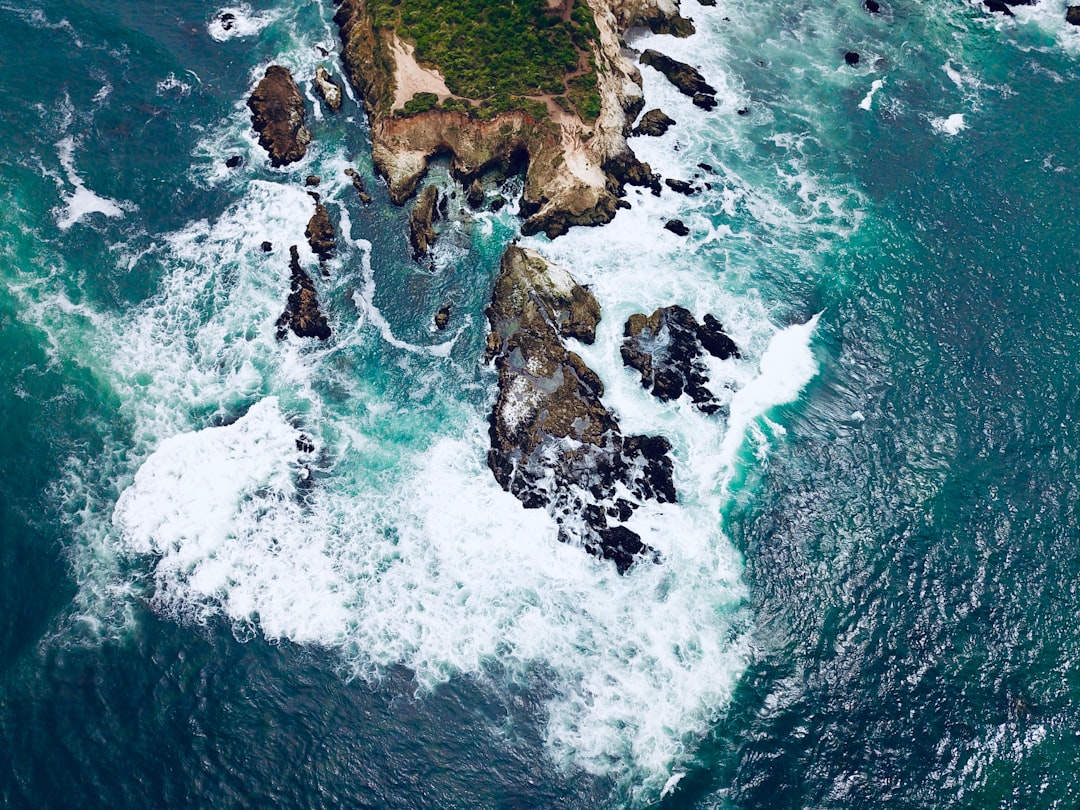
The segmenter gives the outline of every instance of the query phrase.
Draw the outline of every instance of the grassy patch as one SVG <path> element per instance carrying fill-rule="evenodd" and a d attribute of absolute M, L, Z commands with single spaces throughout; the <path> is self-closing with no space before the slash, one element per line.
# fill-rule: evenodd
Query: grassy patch
<path fill-rule="evenodd" d="M 598 32 L 585 0 L 576 0 L 568 21 L 550 11 L 546 0 L 370 0 L 377 27 L 390 28 L 414 44 L 417 62 L 438 68 L 452 94 L 486 102 L 476 112 L 486 114 L 492 109 L 522 109 L 522 96 L 569 94 L 577 109 L 591 108 L 587 101 L 579 105 L 565 78 L 577 69 L 582 54 L 588 54 Z M 592 70 L 571 81 L 580 97 L 596 93 L 596 74 Z"/>
<path fill-rule="evenodd" d="M 435 108 L 438 103 L 438 97 L 435 93 L 425 92 L 420 92 L 413 95 L 403 106 L 403 115 L 410 115 L 418 114 Z"/>

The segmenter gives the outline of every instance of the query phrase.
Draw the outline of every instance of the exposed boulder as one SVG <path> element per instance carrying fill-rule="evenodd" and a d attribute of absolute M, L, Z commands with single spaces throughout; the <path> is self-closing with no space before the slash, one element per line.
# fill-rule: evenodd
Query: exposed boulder
<path fill-rule="evenodd" d="M 438 235 L 432 224 L 437 216 L 438 190 L 435 185 L 427 185 L 419 196 L 410 214 L 409 223 L 409 238 L 412 249 L 413 258 L 418 261 L 427 255 Z"/>
<path fill-rule="evenodd" d="M 262 252 L 267 253 L 272 252 L 273 248 L 271 241 L 263 241 L 261 244 L 261 248 Z"/>
<path fill-rule="evenodd" d="M 656 34 L 671 35 L 682 38 L 688 37 L 696 33 L 696 29 L 691 19 L 675 14 L 669 17 L 655 17 L 649 20 L 648 24 L 652 32 Z"/>
<path fill-rule="evenodd" d="M 243 161 L 243 157 L 240 155 L 234 155 L 226 159 L 225 163 L 226 167 L 232 169 L 237 168 L 242 165 Z"/>
<path fill-rule="evenodd" d="M 279 340 L 285 338 L 289 328 L 299 337 L 315 337 L 325 341 L 332 333 L 325 317 L 321 312 L 312 280 L 300 265 L 297 245 L 292 245 L 290 251 L 291 290 L 285 310 L 277 321 L 277 336 Z"/>
<path fill-rule="evenodd" d="M 687 226 L 680 219 L 673 219 L 666 222 L 664 226 L 665 229 L 681 237 L 687 236 L 690 232 Z"/>
<path fill-rule="evenodd" d="M 657 310 L 650 316 L 635 313 L 626 322 L 621 353 L 624 364 L 641 372 L 641 385 L 662 401 L 673 401 L 686 393 L 698 409 L 705 413 L 715 413 L 721 406 L 707 386 L 707 369 L 702 360 L 703 350 L 721 359 L 740 356 L 736 345 L 723 331 L 720 323 L 712 315 L 706 315 L 700 326 L 691 313 L 683 307 L 675 305 Z"/>
<path fill-rule="evenodd" d="M 622 436 L 616 417 L 602 403 L 603 383 L 581 358 L 564 345 L 565 337 L 592 343 L 601 312 L 595 298 L 560 268 L 550 265 L 534 252 L 511 246 L 504 255 L 490 306 L 486 312 L 491 328 L 487 346 L 499 375 L 498 396 L 490 421 L 491 449 L 487 460 L 498 482 L 529 508 L 546 508 L 560 526 L 560 540 L 581 545 L 591 554 L 614 561 L 621 574 L 641 558 L 658 560 L 658 554 L 622 524 L 643 501 L 675 502 L 670 445 L 663 437 Z"/>
<path fill-rule="evenodd" d="M 321 183 L 321 178 L 316 175 L 308 175 L 305 179 L 305 187 L 318 187 Z"/>
<path fill-rule="evenodd" d="M 364 205 L 372 203 L 372 196 L 367 192 L 362 176 L 354 169 L 350 167 L 344 170 L 345 174 L 350 177 L 353 186 L 356 191 L 359 198 Z"/>
<path fill-rule="evenodd" d="M 878 0 L 864 0 L 863 6 L 870 14 L 875 14 L 880 12 L 880 5 Z"/>
<path fill-rule="evenodd" d="M 700 193 L 700 189 L 697 188 L 690 183 L 682 180 L 667 178 L 664 182 L 669 188 L 678 193 L 690 196 Z"/>
<path fill-rule="evenodd" d="M 709 110 L 717 105 L 715 98 L 716 91 L 695 68 L 648 48 L 640 57 L 640 62 L 661 72 L 681 93 L 692 98 L 695 105 Z"/>
<path fill-rule="evenodd" d="M 483 186 L 478 178 L 472 181 L 469 186 L 466 193 L 466 201 L 469 206 L 475 210 L 480 208 L 484 202 L 485 196 Z"/>
<path fill-rule="evenodd" d="M 849 51 L 844 54 L 844 59 L 846 64 L 850 66 L 854 66 L 859 64 L 860 60 L 860 56 L 857 52 Z"/>
<path fill-rule="evenodd" d="M 1076 26 L 1080 26 L 1080 6 L 1069 6 L 1066 11 L 1066 22 Z"/>
<path fill-rule="evenodd" d="M 661 109 L 657 108 L 648 111 L 644 114 L 632 133 L 637 135 L 662 136 L 672 126 L 676 124 L 675 120 L 666 115 Z"/>
<path fill-rule="evenodd" d="M 252 126 L 259 135 L 259 143 L 268 152 L 272 166 L 279 167 L 302 159 L 312 138 L 304 123 L 305 115 L 303 98 L 289 71 L 284 67 L 273 65 L 268 67 L 264 76 L 247 102 L 252 114 Z"/>
<path fill-rule="evenodd" d="M 316 68 L 314 78 L 314 86 L 329 108 L 334 112 L 339 111 L 342 105 L 342 91 L 340 87 L 331 77 L 329 72 L 321 65 Z"/>
<path fill-rule="evenodd" d="M 450 315 L 451 308 L 449 304 L 445 304 L 439 309 L 434 318 L 435 327 L 440 331 L 445 330 L 448 324 Z"/>
<path fill-rule="evenodd" d="M 322 262 L 328 259 L 333 255 L 336 245 L 335 231 L 326 208 L 322 204 L 317 194 L 309 192 L 315 201 L 315 212 L 309 221 L 305 230 L 305 235 L 313 252 L 317 254 Z"/>

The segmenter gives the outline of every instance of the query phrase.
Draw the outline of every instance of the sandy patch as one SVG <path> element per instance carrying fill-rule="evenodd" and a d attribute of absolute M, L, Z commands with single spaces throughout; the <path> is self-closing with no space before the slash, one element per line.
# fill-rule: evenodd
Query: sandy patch
<path fill-rule="evenodd" d="M 415 93 L 425 92 L 436 93 L 440 102 L 452 96 L 445 83 L 444 79 L 438 71 L 421 67 L 414 58 L 414 48 L 408 43 L 403 42 L 395 35 L 391 42 L 391 51 L 395 60 L 395 69 L 394 74 L 395 86 L 394 109 L 400 109 Z"/>

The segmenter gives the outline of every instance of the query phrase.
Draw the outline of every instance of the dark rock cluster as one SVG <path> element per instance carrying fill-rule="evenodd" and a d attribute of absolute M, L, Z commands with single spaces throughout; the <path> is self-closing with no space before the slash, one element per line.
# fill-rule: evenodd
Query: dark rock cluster
<path fill-rule="evenodd" d="M 700 325 L 687 309 L 676 305 L 655 310 L 652 315 L 634 314 L 626 321 L 621 354 L 624 364 L 641 372 L 641 385 L 662 401 L 672 401 L 686 393 L 698 409 L 705 413 L 714 413 L 721 407 L 714 395 L 706 386 L 709 381 L 702 357 L 704 351 L 720 359 L 740 356 L 737 346 L 723 331 L 722 325 L 711 315 L 707 314 Z"/>
<path fill-rule="evenodd" d="M 560 540 L 583 546 L 589 553 L 614 562 L 619 572 L 626 572 L 638 559 L 658 560 L 658 554 L 623 524 L 644 501 L 652 500 L 663 503 L 676 501 L 669 444 L 663 437 L 622 435 L 617 418 L 602 404 L 603 386 L 596 374 L 563 341 L 569 337 L 591 344 L 601 314 L 595 298 L 561 269 L 547 264 L 538 254 L 512 246 L 505 252 L 487 316 L 491 326 L 488 350 L 499 376 L 498 397 L 490 419 L 489 465 L 501 486 L 515 495 L 528 508 L 546 508 L 560 526 Z"/>
<path fill-rule="evenodd" d="M 410 214 L 409 223 L 409 238 L 412 249 L 413 258 L 418 261 L 426 256 L 437 238 L 437 233 L 432 225 L 439 217 L 439 196 L 437 187 L 433 185 L 427 185 L 419 196 Z"/>
<path fill-rule="evenodd" d="M 313 252 L 317 254 L 321 261 L 325 261 L 333 255 L 336 245 L 335 231 L 325 207 L 321 202 L 319 195 L 313 192 L 308 192 L 315 201 L 315 211 L 308 223 L 305 230 L 305 235 Z"/>
<path fill-rule="evenodd" d="M 676 124 L 675 120 L 666 115 L 663 111 L 657 108 L 647 111 L 642 117 L 638 124 L 632 132 L 636 135 L 661 136 L 666 133 L 669 128 Z"/>

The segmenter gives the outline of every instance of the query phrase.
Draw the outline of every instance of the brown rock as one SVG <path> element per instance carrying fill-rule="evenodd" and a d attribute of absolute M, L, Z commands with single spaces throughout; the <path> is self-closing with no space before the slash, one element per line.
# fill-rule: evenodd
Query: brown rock
<path fill-rule="evenodd" d="M 712 100 L 715 107 L 715 89 L 705 81 L 704 77 L 696 69 L 691 66 L 673 59 L 652 49 L 648 49 L 641 54 L 640 62 L 661 72 L 681 93 L 692 98 L 697 102 L 697 96 L 702 96 Z"/>
<path fill-rule="evenodd" d="M 450 305 L 448 304 L 441 307 L 436 314 L 434 320 L 435 325 L 438 330 L 441 331 L 445 330 L 448 324 L 450 315 Z"/>
<path fill-rule="evenodd" d="M 350 177 L 353 186 L 356 191 L 359 198 L 364 205 L 372 203 L 372 196 L 367 192 L 362 176 L 354 169 L 350 167 L 344 170 L 346 175 Z"/>
<path fill-rule="evenodd" d="M 259 143 L 268 153 L 273 166 L 278 167 L 303 159 L 312 137 L 304 125 L 305 116 L 303 98 L 289 71 L 284 67 L 271 65 L 249 99 L 247 104 L 251 111 L 253 128 L 259 135 Z"/>
<path fill-rule="evenodd" d="M 1075 26 L 1080 26 L 1080 6 L 1069 6 L 1066 11 L 1066 22 Z"/>
<path fill-rule="evenodd" d="M 657 136 L 662 136 L 672 126 L 676 124 L 675 120 L 666 115 L 663 111 L 657 108 L 647 111 L 643 116 L 633 132 L 638 135 Z"/>

